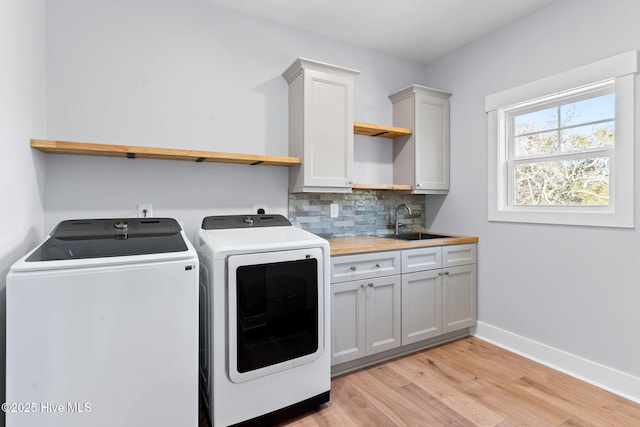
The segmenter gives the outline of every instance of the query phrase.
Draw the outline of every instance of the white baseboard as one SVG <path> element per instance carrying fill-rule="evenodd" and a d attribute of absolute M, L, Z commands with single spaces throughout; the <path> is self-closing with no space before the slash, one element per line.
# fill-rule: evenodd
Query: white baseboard
<path fill-rule="evenodd" d="M 476 329 L 471 331 L 472 335 L 532 360 L 572 376 L 640 404 L 640 378 L 625 373 L 606 366 L 563 351 L 482 322 L 478 322 Z"/>

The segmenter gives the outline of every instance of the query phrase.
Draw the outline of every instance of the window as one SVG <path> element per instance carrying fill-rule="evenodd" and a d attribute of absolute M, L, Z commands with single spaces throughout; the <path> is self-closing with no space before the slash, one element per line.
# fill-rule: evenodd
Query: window
<path fill-rule="evenodd" d="M 507 112 L 507 141 L 508 146 L 507 173 L 508 187 L 512 193 L 508 200 L 515 206 L 565 205 L 576 206 L 609 206 L 609 180 L 610 160 L 615 156 L 615 97 L 613 82 L 606 82 L 604 89 L 588 87 L 574 95 L 568 94 L 550 102 L 536 102 L 533 107 L 509 108 Z"/>
<path fill-rule="evenodd" d="M 635 73 L 637 69 L 637 52 L 633 51 L 519 87 L 488 96 L 486 102 L 489 121 L 489 220 L 500 221 L 623 227 L 634 227 L 633 201 L 634 161 Z"/>

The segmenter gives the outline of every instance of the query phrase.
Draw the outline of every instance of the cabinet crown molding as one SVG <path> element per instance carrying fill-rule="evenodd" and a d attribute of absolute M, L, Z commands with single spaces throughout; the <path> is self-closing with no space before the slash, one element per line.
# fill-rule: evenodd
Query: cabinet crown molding
<path fill-rule="evenodd" d="M 309 69 L 322 72 L 328 72 L 334 74 L 348 76 L 355 76 L 361 73 L 360 71 L 323 62 L 300 57 L 299 57 L 281 74 L 289 84 L 303 69 Z"/>
<path fill-rule="evenodd" d="M 444 99 L 450 99 L 451 93 L 444 91 L 424 86 L 413 84 L 408 87 L 388 96 L 389 99 L 394 103 L 399 101 L 411 95 L 416 94 L 422 94 L 436 97 Z"/>

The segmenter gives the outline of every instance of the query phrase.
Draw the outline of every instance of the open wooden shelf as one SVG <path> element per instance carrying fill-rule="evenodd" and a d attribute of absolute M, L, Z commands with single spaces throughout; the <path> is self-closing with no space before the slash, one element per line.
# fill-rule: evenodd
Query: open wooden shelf
<path fill-rule="evenodd" d="M 70 142 L 32 139 L 29 146 L 46 153 L 102 156 L 115 157 L 138 158 L 191 161 L 200 162 L 215 162 L 241 164 L 276 166 L 293 166 L 301 163 L 301 159 L 296 157 L 272 156 L 203 151 L 119 145 L 78 142 Z"/>
<path fill-rule="evenodd" d="M 377 137 L 392 138 L 410 135 L 412 134 L 412 130 L 410 129 L 359 122 L 354 122 L 354 134 Z M 381 190 L 404 191 L 411 191 L 413 188 L 409 185 L 381 184 L 354 184 L 351 189 L 358 190 Z"/>
<path fill-rule="evenodd" d="M 352 189 L 361 190 L 383 190 L 404 191 L 411 191 L 412 189 L 411 185 L 389 184 L 353 184 Z"/>
<path fill-rule="evenodd" d="M 362 122 L 354 122 L 354 133 L 356 134 L 368 136 L 375 136 L 389 138 L 393 138 L 401 136 L 412 135 L 412 130 L 410 129 L 366 123 Z"/>

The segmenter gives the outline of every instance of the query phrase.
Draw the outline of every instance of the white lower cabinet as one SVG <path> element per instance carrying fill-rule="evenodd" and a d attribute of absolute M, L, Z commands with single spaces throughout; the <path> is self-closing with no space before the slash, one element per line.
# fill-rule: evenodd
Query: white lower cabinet
<path fill-rule="evenodd" d="M 434 337 L 442 333 L 442 277 L 439 270 L 432 270 L 406 274 L 402 275 L 402 344 L 405 345 Z"/>
<path fill-rule="evenodd" d="M 332 340 L 331 344 L 332 364 L 338 364 L 401 346 L 401 295 L 400 260 L 398 252 L 368 254 L 332 258 L 331 310 L 332 316 Z M 348 272 L 359 279 L 343 281 L 349 277 L 345 272 L 345 265 Z"/>
<path fill-rule="evenodd" d="M 476 321 L 476 264 L 455 267 L 402 274 L 402 346 L 475 325 Z"/>
<path fill-rule="evenodd" d="M 400 333 L 401 329 L 400 320 L 401 303 L 400 296 L 401 288 L 400 275 L 360 281 L 346 282 L 332 285 L 332 363 L 336 364 L 345 362 L 394 348 L 399 346 L 401 341 Z"/>
<path fill-rule="evenodd" d="M 470 264 L 457 267 L 449 267 L 444 272 L 444 277 L 442 287 L 442 332 L 445 333 L 476 325 L 477 320 L 477 307 L 476 286 L 477 282 L 476 273 L 476 264 Z"/>
<path fill-rule="evenodd" d="M 366 315 L 365 330 L 366 341 L 365 346 L 367 355 L 398 347 L 401 342 L 401 283 L 399 275 L 366 280 L 365 293 L 365 311 Z"/>
<path fill-rule="evenodd" d="M 331 341 L 332 365 L 360 358 L 366 356 L 365 343 L 365 324 L 366 320 L 364 288 L 361 287 L 362 282 L 347 282 L 331 285 Z"/>
<path fill-rule="evenodd" d="M 402 251 L 402 272 L 411 271 L 402 275 L 402 346 L 475 325 L 477 317 L 476 266 L 476 244 L 457 245 L 406 250 Z"/>
<path fill-rule="evenodd" d="M 476 304 L 477 261 L 475 244 L 412 249 L 399 251 L 332 257 L 331 311 L 332 315 L 332 366 L 388 350 L 436 337 L 475 325 L 477 317 Z"/>

